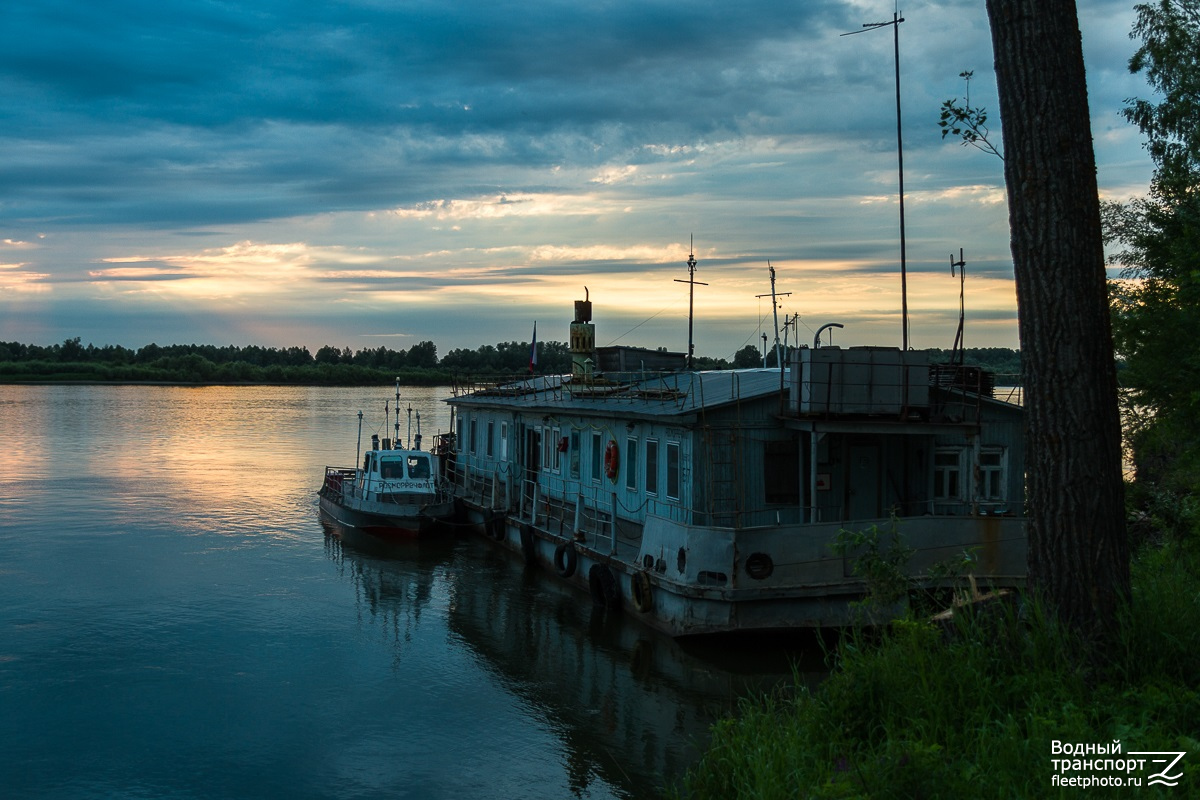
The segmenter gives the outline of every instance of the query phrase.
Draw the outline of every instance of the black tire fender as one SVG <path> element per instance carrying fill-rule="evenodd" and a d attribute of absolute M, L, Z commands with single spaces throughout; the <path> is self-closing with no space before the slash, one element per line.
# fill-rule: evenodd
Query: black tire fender
<path fill-rule="evenodd" d="M 560 577 L 569 578 L 576 572 L 578 555 L 574 543 L 570 541 L 560 543 L 556 548 L 554 556 L 554 567 Z"/>
<path fill-rule="evenodd" d="M 636 571 L 631 577 L 631 599 L 635 608 L 642 613 L 648 612 L 653 606 L 653 599 L 651 583 L 646 571 Z"/>

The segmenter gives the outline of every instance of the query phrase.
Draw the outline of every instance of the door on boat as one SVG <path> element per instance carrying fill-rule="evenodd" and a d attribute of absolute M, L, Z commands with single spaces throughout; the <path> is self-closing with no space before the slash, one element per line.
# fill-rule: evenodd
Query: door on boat
<path fill-rule="evenodd" d="M 875 445 L 853 445 L 849 448 L 850 466 L 848 479 L 849 499 L 849 520 L 872 519 L 880 516 L 879 465 L 879 447 Z"/>
<path fill-rule="evenodd" d="M 525 487 L 521 493 L 521 503 L 524 508 L 526 497 L 532 498 L 532 492 L 530 484 L 537 484 L 540 467 L 542 432 L 539 428 L 532 426 L 524 426 L 525 436 L 522 450 Z"/>

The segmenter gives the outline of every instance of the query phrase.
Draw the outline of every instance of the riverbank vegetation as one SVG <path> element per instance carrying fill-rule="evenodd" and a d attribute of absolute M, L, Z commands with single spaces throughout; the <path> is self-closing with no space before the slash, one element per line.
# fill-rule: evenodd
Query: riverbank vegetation
<path fill-rule="evenodd" d="M 47 346 L 0 341 L 0 382 L 157 382 L 215 384 L 375 385 L 391 383 L 398 377 L 404 385 L 448 385 L 457 377 L 528 375 L 531 349 L 529 342 L 504 342 L 475 349 L 453 349 L 439 359 L 437 346 L 431 341 L 420 342 L 407 350 L 394 350 L 384 347 L 357 350 L 324 345 L 314 355 L 305 347 L 220 346 L 197 344 L 159 346 L 152 343 L 136 350 L 121 346 L 85 344 L 77 337 Z M 1015 376 L 1020 366 L 1020 352 L 1004 348 L 966 349 L 964 363 L 985 367 L 1001 375 Z M 570 351 L 564 342 L 538 342 L 537 374 L 559 374 L 571 371 Z M 697 369 L 725 369 L 762 366 L 762 356 L 756 348 L 749 346 L 738 353 L 732 362 L 700 356 L 696 360 Z M 935 360 L 949 360 L 949 352 L 934 350 L 930 356 Z"/>
<path fill-rule="evenodd" d="M 1152 751 L 1189 753 L 1177 767 L 1179 796 L 1193 796 L 1200 774 L 1200 612 L 1196 585 L 1200 574 L 1200 535 L 1195 508 L 1171 510 L 1181 527 L 1163 540 L 1146 542 L 1132 566 L 1132 602 L 1122 609 L 1116 639 L 1099 662 L 1083 656 L 1087 646 L 1033 600 L 996 601 L 963 611 L 947 624 L 910 616 L 881 631 L 849 633 L 838 646 L 829 679 L 811 691 L 801 683 L 772 695 L 743 701 L 736 716 L 717 723 L 704 756 L 674 791 L 678 798 L 1031 798 L 1064 796 L 1129 797 L 1130 787 L 1058 788 L 1053 777 L 1146 777 L 1157 770 L 1130 771 L 1062 769 L 1052 743 L 1109 746 L 1119 740 L 1122 754 Z"/>

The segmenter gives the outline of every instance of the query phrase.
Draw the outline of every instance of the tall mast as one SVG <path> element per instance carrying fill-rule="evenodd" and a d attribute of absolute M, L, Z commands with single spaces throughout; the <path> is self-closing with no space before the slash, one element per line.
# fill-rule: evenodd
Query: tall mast
<path fill-rule="evenodd" d="M 782 370 L 783 364 L 779 334 L 778 307 L 777 297 L 790 296 L 791 292 L 781 293 L 776 293 L 776 275 L 774 267 L 768 262 L 770 275 L 771 289 L 770 295 L 772 303 L 775 336 L 774 343 L 777 359 L 777 365 Z M 762 298 L 768 295 L 756 295 L 756 297 Z M 765 363 L 765 340 L 764 342 L 764 365 Z"/>
<path fill-rule="evenodd" d="M 393 445 L 393 449 L 400 449 L 399 437 L 400 419 L 399 421 L 400 399 L 400 380 L 397 376 L 395 383 L 395 419 Z"/>
<path fill-rule="evenodd" d="M 674 282 L 689 283 L 688 347 L 687 358 L 687 370 L 693 369 L 694 365 L 693 323 L 694 315 L 694 285 L 708 285 L 707 283 L 695 281 L 694 277 L 697 264 L 694 255 L 694 236 L 690 240 L 690 251 L 687 263 L 689 270 L 689 279 L 685 281 L 677 278 Z"/>
<path fill-rule="evenodd" d="M 361 441 L 362 425 L 363 413 L 360 409 L 358 413 L 358 435 L 356 449 L 355 467 L 358 468 L 359 458 L 361 451 Z"/>
<path fill-rule="evenodd" d="M 770 278 L 771 284 L 771 293 L 775 335 L 774 343 L 777 359 L 777 366 L 782 370 L 783 364 L 779 334 L 778 307 L 776 291 L 776 275 L 774 267 L 769 263 Z"/>
<path fill-rule="evenodd" d="M 891 22 L 863 23 L 863 29 L 841 35 L 846 36 L 892 25 L 894 32 L 896 116 L 898 159 L 898 186 L 899 208 L 901 296 L 902 314 L 902 348 L 907 352 L 909 345 L 909 333 L 906 267 L 906 244 L 904 198 L 904 178 L 901 103 L 899 50 L 899 24 L 905 21 L 896 10 Z"/>

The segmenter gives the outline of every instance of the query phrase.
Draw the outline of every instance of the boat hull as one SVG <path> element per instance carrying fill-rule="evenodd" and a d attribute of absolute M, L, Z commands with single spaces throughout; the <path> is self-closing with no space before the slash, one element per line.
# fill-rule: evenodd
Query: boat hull
<path fill-rule="evenodd" d="M 446 504 L 398 513 L 389 513 L 373 508 L 356 508 L 343 501 L 322 493 L 319 503 L 321 511 L 337 522 L 383 538 L 404 540 L 430 537 L 444 532 L 445 528 L 440 523 L 452 514 L 452 504 Z M 365 504 L 376 507 L 382 504 Z"/>
<path fill-rule="evenodd" d="M 489 508 L 463 499 L 461 503 L 463 520 L 476 532 L 591 596 L 592 603 L 614 611 L 621 610 L 648 626 L 673 637 L 728 633 L 845 627 L 855 622 L 855 604 L 864 597 L 867 588 L 844 558 L 828 545 L 845 524 L 776 526 L 737 530 L 683 525 L 652 516 L 638 540 L 612 539 L 601 532 L 575 533 L 543 515 L 532 518 Z M 913 519 L 908 539 L 926 554 L 913 556 L 916 569 L 929 568 L 924 559 L 930 553 L 978 551 L 977 580 L 991 588 L 1024 586 L 1020 568 L 1026 555 L 1023 518 L 928 518 Z M 862 520 L 854 526 L 887 525 L 889 520 Z M 761 564 L 778 561 L 768 569 Z"/>

